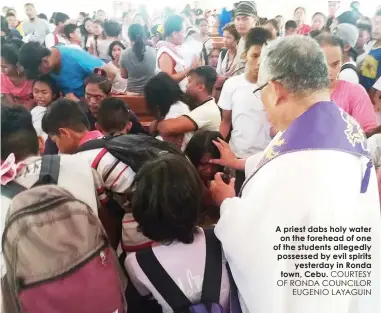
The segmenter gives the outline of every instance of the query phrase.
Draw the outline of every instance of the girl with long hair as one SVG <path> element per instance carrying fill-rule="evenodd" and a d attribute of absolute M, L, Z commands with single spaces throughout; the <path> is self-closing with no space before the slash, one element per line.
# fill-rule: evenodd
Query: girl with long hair
<path fill-rule="evenodd" d="M 138 94 L 142 94 L 145 85 L 151 77 L 155 75 L 156 52 L 154 48 L 147 46 L 143 28 L 140 24 L 132 24 L 129 28 L 128 33 L 132 47 L 124 51 L 120 61 L 122 77 L 128 79 L 127 92 Z"/>

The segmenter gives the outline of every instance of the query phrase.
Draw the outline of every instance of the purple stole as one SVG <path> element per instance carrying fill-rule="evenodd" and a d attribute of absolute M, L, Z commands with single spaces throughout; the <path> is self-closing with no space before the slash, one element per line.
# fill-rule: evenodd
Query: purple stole
<path fill-rule="evenodd" d="M 296 119 L 276 141 L 271 143 L 272 145 L 264 154 L 253 174 L 245 181 L 239 194 L 240 197 L 244 187 L 261 168 L 275 158 L 288 153 L 310 150 L 329 150 L 340 151 L 361 157 L 364 156 L 369 159 L 365 173 L 359 188 L 361 193 L 365 193 L 369 183 L 370 171 L 373 165 L 369 154 L 367 150 L 367 139 L 362 129 L 354 118 L 339 108 L 334 102 L 318 102 Z"/>

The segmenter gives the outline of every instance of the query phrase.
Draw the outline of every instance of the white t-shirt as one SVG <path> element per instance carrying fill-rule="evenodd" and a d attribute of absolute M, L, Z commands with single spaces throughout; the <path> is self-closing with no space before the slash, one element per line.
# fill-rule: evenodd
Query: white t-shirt
<path fill-rule="evenodd" d="M 165 120 L 179 117 L 187 114 L 190 113 L 189 106 L 184 103 L 179 101 L 172 105 L 164 119 Z M 183 152 L 193 135 L 193 132 L 189 132 L 184 134 L 184 136 L 181 148 Z M 160 140 L 163 140 L 161 136 L 157 136 L 156 138 Z"/>
<path fill-rule="evenodd" d="M 215 100 L 211 98 L 190 112 L 184 115 L 193 121 L 197 127 L 197 130 L 202 130 L 219 131 L 219 127 L 221 122 L 221 115 Z"/>
<path fill-rule="evenodd" d="M 47 48 L 51 48 L 57 45 L 64 45 L 69 44 L 69 41 L 64 37 L 60 34 L 56 34 L 57 39 L 58 43 L 56 43 L 55 34 L 52 32 L 45 37 L 45 45 Z"/>
<path fill-rule="evenodd" d="M 373 163 L 377 169 L 381 167 L 381 134 L 376 134 L 367 139 L 367 144 L 368 150 L 372 158 Z"/>
<path fill-rule="evenodd" d="M 47 107 L 39 106 L 35 106 L 31 111 L 32 118 L 32 122 L 35 129 L 37 133 L 37 136 L 41 137 L 45 140 L 44 141 L 46 140 L 48 136 L 42 129 L 42 119 L 45 114 Z"/>
<path fill-rule="evenodd" d="M 339 74 L 339 80 L 342 80 L 358 84 L 359 82 L 359 78 L 358 73 L 354 70 L 350 68 L 349 68 L 342 70 Z M 342 65 L 344 66 L 347 64 L 351 64 L 355 66 L 356 68 L 356 62 L 352 61 L 351 62 L 347 62 Z"/>
<path fill-rule="evenodd" d="M 262 101 L 252 92 L 259 86 L 248 81 L 245 73 L 238 76 L 233 77 L 227 80 L 223 87 L 218 104 L 221 109 L 225 110 L 232 111 L 232 129 L 231 138 L 229 143 L 232 150 L 238 158 L 246 158 L 265 149 L 271 140 L 270 133 L 270 125 Z"/>
<path fill-rule="evenodd" d="M 373 86 L 373 88 L 379 91 L 381 91 L 381 76 L 375 83 Z"/>

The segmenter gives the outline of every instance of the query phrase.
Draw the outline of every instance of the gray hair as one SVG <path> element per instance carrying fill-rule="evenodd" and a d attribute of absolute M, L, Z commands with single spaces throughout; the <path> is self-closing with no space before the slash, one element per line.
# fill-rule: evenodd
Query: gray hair
<path fill-rule="evenodd" d="M 329 86 L 328 68 L 323 53 L 315 40 L 306 36 L 290 36 L 272 42 L 262 50 L 261 63 L 259 73 L 259 82 L 265 83 L 271 80 L 275 80 L 281 83 L 290 93 L 302 95 L 320 90 L 327 89 Z"/>

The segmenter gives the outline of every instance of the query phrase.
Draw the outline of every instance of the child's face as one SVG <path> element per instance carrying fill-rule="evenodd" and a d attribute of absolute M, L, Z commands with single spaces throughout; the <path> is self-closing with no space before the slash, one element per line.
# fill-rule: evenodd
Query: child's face
<path fill-rule="evenodd" d="M 85 89 L 85 95 L 90 111 L 95 118 L 97 118 L 100 105 L 101 101 L 106 98 L 106 94 L 101 90 L 98 84 L 88 83 Z"/>
<path fill-rule="evenodd" d="M 36 105 L 45 107 L 49 105 L 53 100 L 53 94 L 51 89 L 49 85 L 43 82 L 40 81 L 36 81 L 33 87 L 33 97 L 35 101 Z"/>

